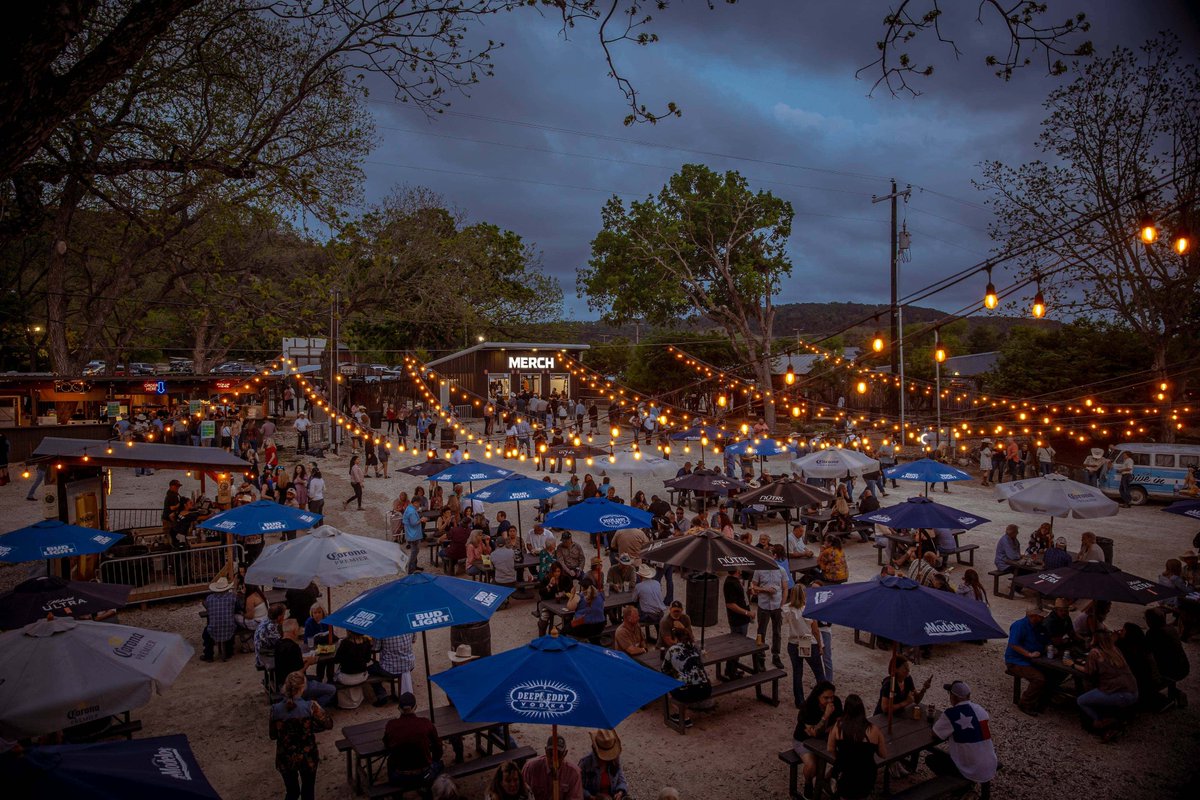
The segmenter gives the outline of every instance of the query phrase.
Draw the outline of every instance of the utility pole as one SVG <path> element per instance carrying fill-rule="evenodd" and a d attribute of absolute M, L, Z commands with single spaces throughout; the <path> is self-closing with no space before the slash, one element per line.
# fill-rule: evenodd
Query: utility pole
<path fill-rule="evenodd" d="M 890 340 L 891 374 L 900 376 L 900 390 L 899 401 L 901 424 L 900 439 L 902 445 L 905 441 L 904 410 L 906 388 L 904 384 L 901 310 L 898 304 L 898 272 L 899 248 L 897 224 L 898 220 L 897 199 L 902 197 L 907 201 L 911 195 L 911 183 L 902 191 L 898 191 L 896 181 L 891 179 L 891 193 L 882 197 L 873 195 L 872 204 L 891 200 L 889 264 L 890 268 Z"/>
<path fill-rule="evenodd" d="M 337 424 L 338 402 L 338 383 L 337 379 L 339 374 L 338 355 L 338 310 L 340 303 L 340 291 L 335 289 L 331 291 L 330 324 L 329 349 L 330 356 L 329 389 L 330 412 L 329 410 L 330 444 L 334 453 L 338 454 L 339 428 Z"/>

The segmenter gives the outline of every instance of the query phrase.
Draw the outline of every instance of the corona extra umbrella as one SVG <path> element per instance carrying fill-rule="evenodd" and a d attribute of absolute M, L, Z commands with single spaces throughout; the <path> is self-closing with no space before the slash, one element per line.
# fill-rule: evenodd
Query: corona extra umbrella
<path fill-rule="evenodd" d="M 397 543 L 371 537 L 347 534 L 331 526 L 325 525 L 313 530 L 309 535 L 294 540 L 281 542 L 267 547 L 248 569 L 245 578 L 247 583 L 278 588 L 304 588 L 314 581 L 325 587 L 339 586 L 358 579 L 394 576 L 407 568 L 408 558 Z"/>
<path fill-rule="evenodd" d="M 1116 515 L 1119 510 L 1118 504 L 1109 498 L 1098 488 L 1077 482 L 1056 473 L 1041 477 L 997 484 L 995 490 L 998 503 L 1006 500 L 1012 509 L 1026 513 L 1062 517 L 1072 516 L 1079 519 L 1089 519 Z"/>

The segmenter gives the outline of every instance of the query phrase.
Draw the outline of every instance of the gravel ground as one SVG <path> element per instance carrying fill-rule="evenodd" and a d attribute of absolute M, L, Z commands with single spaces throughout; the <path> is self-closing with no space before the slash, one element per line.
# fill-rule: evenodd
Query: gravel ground
<path fill-rule="evenodd" d="M 1010 701 L 1011 679 L 1003 673 L 1003 641 L 992 641 L 981 647 L 969 644 L 942 646 L 912 671 L 918 685 L 932 672 L 935 689 L 929 697 L 944 707 L 946 698 L 936 687 L 955 678 L 970 681 L 975 697 L 991 714 L 991 727 L 1002 768 L 993 785 L 996 800 L 1043 800 L 1049 794 L 1102 800 L 1143 796 L 1161 798 L 1198 797 L 1200 671 L 1194 672 L 1183 687 L 1196 701 L 1190 709 L 1140 717 L 1118 742 L 1105 745 L 1081 730 L 1072 707 L 1056 707 L 1034 720 L 1019 713 Z M 659 705 L 633 715 L 618 728 L 625 747 L 622 761 L 635 798 L 655 797 L 662 786 L 674 785 L 684 798 L 781 798 L 787 795 L 787 769 L 775 756 L 790 745 L 795 716 L 789 680 L 782 682 L 779 708 L 756 702 L 749 691 L 721 699 L 712 713 L 697 713 L 695 726 L 685 738 L 663 726 Z M 123 610 L 121 623 L 181 633 L 198 651 L 173 688 L 135 714 L 144 722 L 143 736 L 186 732 L 212 785 L 226 798 L 263 797 L 282 791 L 273 763 L 274 745 L 266 737 L 266 706 L 252 656 L 239 654 L 229 663 L 200 663 L 201 631 L 197 599 Z M 1099 521 L 1055 520 L 1055 530 L 1075 547 L 1084 529 L 1115 540 L 1115 562 L 1127 571 L 1154 579 L 1166 561 L 1189 547 L 1197 524 L 1150 505 Z M 349 496 L 346 456 L 326 458 L 321 464 L 328 483 L 327 522 L 353 534 L 383 536 L 384 515 L 397 492 L 414 488 L 419 482 L 404 475 L 366 481 L 364 511 L 342 510 L 340 499 Z M 963 537 L 963 543 L 979 543 L 977 567 L 982 575 L 989 569 L 995 541 L 1009 522 L 1022 526 L 1021 542 L 1043 520 L 1009 510 L 978 484 L 952 484 L 951 494 L 936 493 L 935 499 L 993 520 Z M 840 696 L 855 692 L 871 699 L 885 672 L 887 654 L 854 645 L 850 630 L 834 627 L 835 676 Z M 318 778 L 318 798 L 352 798 L 335 745 L 341 727 L 390 715 L 368 704 L 354 711 L 335 711 L 335 729 L 318 736 L 323 759 Z M 115 507 L 159 507 L 171 474 L 135 477 L 131 469 L 116 470 L 110 504 Z M 527 600 L 497 613 L 490 625 L 494 652 L 521 645 L 537 632 Z M 41 505 L 24 501 L 28 484 L 19 480 L 0 491 L 0 510 L 9 529 L 38 520 Z M 856 543 L 846 546 L 852 580 L 865 580 L 877 573 L 874 548 Z M 429 632 L 430 662 L 435 673 L 448 667 L 449 630 Z M 991 597 L 992 612 L 1002 628 L 1022 614 L 1024 602 Z M 514 731 L 519 742 L 539 748 L 548 733 L 542 726 L 520 725 Z M 572 760 L 584 756 L 589 742 L 585 730 L 564 729 Z M 481 798 L 489 776 L 474 776 L 459 785 L 464 797 Z M 332 590 L 335 608 L 375 582 L 365 581 Z M 0 567 L 0 587 L 8 588 L 25 577 L 25 565 Z M 1140 607 L 1115 606 L 1109 625 L 1140 619 Z M 664 474 L 635 480 L 635 488 L 658 491 Z M 884 504 L 918 493 L 918 486 L 902 484 Z M 413 678 L 420 698 L 427 689 L 420 666 Z M 782 542 L 783 526 L 776 522 L 762 529 Z M 504 462 L 533 476 L 532 463 Z M 927 774 L 923 767 L 913 779 L 893 783 L 894 791 Z M 1200 660 L 1196 642 L 1185 646 L 1193 662 Z M 392 459 L 393 468 L 415 462 L 413 456 Z M 195 480 L 184 479 L 186 492 L 199 487 Z M 951 577 L 957 584 L 965 567 L 957 567 Z M 501 505 L 515 520 L 515 508 Z M 521 509 L 527 523 L 533 510 Z"/>

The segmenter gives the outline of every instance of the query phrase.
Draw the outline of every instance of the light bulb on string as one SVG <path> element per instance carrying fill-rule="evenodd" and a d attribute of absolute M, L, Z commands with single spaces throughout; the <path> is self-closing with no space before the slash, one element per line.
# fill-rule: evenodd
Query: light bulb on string
<path fill-rule="evenodd" d="M 991 267 L 987 267 L 988 282 L 985 290 L 984 303 L 985 307 L 989 309 L 996 309 L 999 299 L 992 281 Z"/>
<path fill-rule="evenodd" d="M 1040 284 L 1040 276 L 1037 279 L 1037 289 L 1031 309 L 1033 317 L 1039 319 L 1043 318 L 1046 312 L 1046 305 Z"/>

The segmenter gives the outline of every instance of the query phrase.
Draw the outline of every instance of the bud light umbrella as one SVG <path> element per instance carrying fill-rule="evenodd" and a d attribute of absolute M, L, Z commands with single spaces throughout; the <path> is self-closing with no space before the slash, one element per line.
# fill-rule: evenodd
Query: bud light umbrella
<path fill-rule="evenodd" d="M 740 455 L 744 453 L 760 457 L 767 457 L 786 453 L 795 455 L 796 450 L 795 445 L 791 443 L 784 443 L 772 438 L 755 438 L 741 441 L 726 447 L 726 451 Z"/>
<path fill-rule="evenodd" d="M 929 458 L 922 458 L 905 464 L 892 467 L 883 470 L 884 477 L 895 480 L 919 481 L 924 483 L 926 496 L 931 483 L 973 480 L 972 476 L 965 472 L 949 465 L 941 463 Z"/>
<path fill-rule="evenodd" d="M 586 533 L 602 533 L 634 528 L 650 528 L 653 524 L 653 516 L 650 512 L 627 505 L 610 501 L 601 497 L 591 497 L 573 506 L 550 513 L 544 518 L 544 523 L 548 526 Z"/>
<path fill-rule="evenodd" d="M 611 729 L 640 708 L 683 684 L 630 658 L 626 654 L 554 634 L 537 638 L 521 647 L 496 654 L 432 676 L 432 680 L 446 692 L 464 721 L 552 724 L 552 763 L 557 763 L 558 726 Z M 559 780 L 553 779 L 553 797 L 559 795 Z"/>
<path fill-rule="evenodd" d="M 452 465 L 451 461 L 441 458 L 430 458 L 422 462 L 395 470 L 395 471 L 412 476 L 431 476 L 443 471 Z"/>
<path fill-rule="evenodd" d="M 880 469 L 879 462 L 857 451 L 850 449 L 832 447 L 820 450 L 791 461 L 790 465 L 794 471 L 806 477 L 817 478 L 838 478 L 858 476 Z"/>
<path fill-rule="evenodd" d="M 855 516 L 854 519 L 875 524 L 881 524 L 894 529 L 935 528 L 947 528 L 957 530 L 967 530 L 989 522 L 990 520 L 936 502 L 924 496 L 910 497 L 906 502 L 878 509 L 875 511 Z"/>
<path fill-rule="evenodd" d="M 366 591 L 325 618 L 326 624 L 358 632 L 376 639 L 421 632 L 427 678 L 430 673 L 425 632 L 430 629 L 487 621 L 514 589 L 497 585 L 480 583 L 443 575 L 433 575 L 421 572 L 412 574 Z M 429 686 L 430 718 L 433 719 L 433 693 Z"/>
<path fill-rule="evenodd" d="M 61 745 L 28 748 L 20 757 L 0 759 L 0 780 L 15 797 L 70 797 L 79 800 L 158 800 L 165 797 L 174 800 L 221 800 L 203 774 L 184 734 L 168 736 L 77 745 Z"/>
<path fill-rule="evenodd" d="M 714 441 L 725 438 L 727 432 L 713 425 L 694 425 L 686 429 L 670 435 L 670 439 L 677 441 L 699 441 L 705 439 L 710 441 Z"/>
<path fill-rule="evenodd" d="M 0 536 L 0 562 L 16 563 L 100 553 L 105 551 L 121 539 L 121 535 L 87 527 L 72 525 L 56 520 L 44 520 Z"/>
<path fill-rule="evenodd" d="M 1007 638 L 1008 634 L 997 625 L 986 604 L 957 594 L 924 587 L 907 578 L 889 576 L 858 583 L 814 587 L 809 593 L 805 616 L 818 621 L 842 625 L 892 639 L 894 660 L 900 642 L 910 645 L 925 645 L 996 638 Z"/>
<path fill-rule="evenodd" d="M 1089 519 L 1116 515 L 1119 509 L 1118 504 L 1104 495 L 1100 489 L 1074 481 L 1056 473 L 1041 477 L 1010 482 L 996 485 L 997 502 L 1007 501 L 1012 509 L 1026 513 L 1062 517 L 1072 516 L 1079 519 Z"/>
<path fill-rule="evenodd" d="M 99 720 L 146 705 L 155 691 L 160 693 L 171 686 L 195 650 L 178 634 L 98 622 L 57 618 L 40 621 L 0 635 L 0 737 L 17 738 L 40 735 Z"/>
<path fill-rule="evenodd" d="M 1045 597 L 1102 600 L 1143 605 L 1179 596 L 1181 592 L 1175 588 L 1127 573 L 1112 565 L 1104 562 L 1091 561 L 1087 562 L 1074 562 L 1065 567 L 1020 577 L 1015 580 L 1018 586 L 1036 591 Z"/>
<path fill-rule="evenodd" d="M 515 473 L 510 473 L 489 487 L 465 495 L 466 499 L 477 500 L 487 503 L 516 502 L 518 525 L 518 532 L 522 531 L 520 512 L 520 500 L 540 500 L 567 491 L 566 487 L 546 481 L 539 480 Z M 523 532 L 520 538 L 523 544 Z"/>
<path fill-rule="evenodd" d="M 656 541 L 641 550 L 641 559 L 645 561 L 679 567 L 703 574 L 715 574 L 732 570 L 754 570 L 783 569 L 768 552 L 725 536 L 713 529 L 702 529 L 682 536 Z M 703 582 L 703 605 L 707 607 L 708 580 Z M 701 648 L 704 640 L 706 626 L 701 626 Z"/>
<path fill-rule="evenodd" d="M 69 581 L 53 576 L 41 576 L 27 580 L 16 586 L 13 590 L 0 594 L 0 630 L 12 630 L 46 618 L 49 613 L 58 616 L 72 615 L 76 617 L 122 608 L 126 605 L 132 587 L 125 585 Z"/>
<path fill-rule="evenodd" d="M 491 481 L 515 475 L 514 471 L 483 462 L 466 460 L 459 464 L 450 466 L 443 470 L 430 476 L 429 481 L 434 482 L 442 482 L 459 484 L 468 483 L 470 491 L 474 492 L 473 485 L 474 480 L 485 481 Z"/>
<path fill-rule="evenodd" d="M 1200 519 L 1200 500 L 1179 500 L 1162 509 L 1166 512 L 1190 517 L 1196 519 Z"/>
<path fill-rule="evenodd" d="M 305 530 L 317 525 L 322 520 L 322 515 L 302 509 L 286 506 L 270 500 L 259 500 L 217 514 L 201 522 L 197 523 L 196 527 L 218 531 L 239 536 L 257 535 L 266 533 Z"/>

